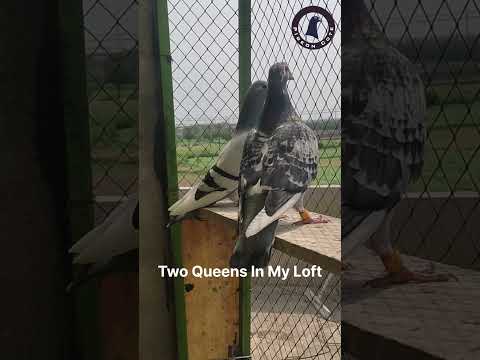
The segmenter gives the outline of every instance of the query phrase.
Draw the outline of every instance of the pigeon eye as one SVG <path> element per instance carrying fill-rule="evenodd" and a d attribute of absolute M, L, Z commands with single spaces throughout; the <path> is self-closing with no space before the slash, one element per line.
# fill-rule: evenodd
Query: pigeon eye
<path fill-rule="evenodd" d="M 262 88 L 266 89 L 268 87 L 266 85 L 262 85 Z"/>

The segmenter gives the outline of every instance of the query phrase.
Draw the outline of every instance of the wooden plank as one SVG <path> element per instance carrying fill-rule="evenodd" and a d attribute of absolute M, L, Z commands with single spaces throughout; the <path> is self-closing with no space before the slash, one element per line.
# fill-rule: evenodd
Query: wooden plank
<path fill-rule="evenodd" d="M 339 273 L 341 269 L 341 223 L 340 219 L 322 215 L 330 221 L 328 223 L 307 225 L 295 225 L 294 223 L 300 220 L 298 213 L 294 209 L 286 213 L 286 218 L 281 220 L 277 229 L 274 247 L 279 250 L 304 261 L 319 266 L 323 269 L 333 273 Z M 234 226 L 237 221 L 237 209 L 230 201 L 222 201 L 215 206 L 200 211 L 201 214 L 205 214 L 212 213 Z M 311 213 L 316 217 L 320 214 Z"/>
<path fill-rule="evenodd" d="M 212 213 L 207 213 L 203 220 L 185 220 L 182 225 L 183 266 L 189 270 L 189 274 L 185 279 L 185 302 L 187 322 L 188 359 L 225 359 L 229 357 L 229 347 L 233 345 L 238 346 L 239 326 L 239 278 L 222 276 L 217 278 L 211 277 L 200 278 L 192 275 L 192 267 L 198 265 L 204 268 L 227 268 L 229 259 L 233 250 L 235 239 L 234 228 Z"/>
<path fill-rule="evenodd" d="M 342 274 L 342 320 L 344 324 L 342 331 L 342 342 L 344 349 L 361 358 L 382 359 L 386 358 L 399 359 L 415 358 L 422 359 L 480 359 L 480 313 L 478 309 L 480 302 L 480 273 L 449 265 L 440 264 L 409 256 L 403 256 L 406 265 L 413 270 L 420 270 L 434 266 L 436 272 L 454 274 L 460 281 L 420 284 L 410 284 L 384 289 L 375 289 L 363 287 L 365 281 L 380 276 L 384 270 L 379 258 L 373 255 L 367 249 L 359 249 L 349 259 L 352 269 Z M 375 343 L 375 354 L 372 354 L 372 347 Z M 365 339 L 368 339 L 368 346 L 365 346 Z"/>

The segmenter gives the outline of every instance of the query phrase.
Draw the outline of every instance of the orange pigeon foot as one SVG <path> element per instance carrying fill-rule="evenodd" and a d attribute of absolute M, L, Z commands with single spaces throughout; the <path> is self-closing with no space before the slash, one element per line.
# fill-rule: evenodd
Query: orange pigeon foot
<path fill-rule="evenodd" d="M 416 272 L 410 270 L 404 266 L 400 254 L 396 249 L 392 253 L 381 256 L 382 261 L 388 274 L 385 276 L 370 280 L 365 283 L 364 286 L 368 286 L 376 288 L 383 288 L 391 286 L 404 284 L 412 282 L 413 283 L 443 282 L 448 281 L 453 278 L 456 279 L 455 275 L 447 274 L 435 274 L 434 263 L 430 263 L 430 267 L 424 271 Z"/>
<path fill-rule="evenodd" d="M 305 209 L 301 211 L 299 211 L 299 215 L 303 219 L 295 223 L 297 225 L 307 224 L 311 224 L 328 223 L 329 221 L 321 216 L 316 217 L 312 217 L 310 213 L 310 212 Z"/>
<path fill-rule="evenodd" d="M 368 286 L 374 288 L 384 288 L 396 285 L 406 284 L 411 282 L 414 283 L 442 282 L 448 281 L 455 276 L 448 274 L 427 274 L 420 272 L 414 272 L 405 268 L 399 272 L 393 273 L 389 273 L 388 275 L 370 280 L 365 283 L 364 286 Z"/>

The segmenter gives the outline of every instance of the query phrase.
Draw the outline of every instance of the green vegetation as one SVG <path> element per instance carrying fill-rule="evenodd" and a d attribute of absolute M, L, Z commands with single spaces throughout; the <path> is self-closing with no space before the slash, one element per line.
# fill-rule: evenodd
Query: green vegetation
<path fill-rule="evenodd" d="M 412 186 L 412 191 L 422 191 L 425 187 L 430 191 L 439 191 L 443 192 L 452 190 L 459 191 L 476 191 L 480 186 L 480 102 L 476 100 L 473 89 L 470 90 L 469 105 L 447 101 L 449 90 L 445 85 L 440 85 L 436 91 L 444 97 L 439 99 L 440 105 L 433 105 L 429 107 L 427 117 L 428 136 L 426 146 L 424 171 L 422 179 Z"/>
<path fill-rule="evenodd" d="M 427 88 L 428 103 L 427 126 L 428 131 L 423 178 L 411 186 L 411 191 L 422 191 L 426 188 L 430 191 L 476 191 L 480 186 L 480 103 L 479 99 L 480 83 L 462 84 L 452 88 L 452 84 L 440 83 Z M 136 86 L 132 84 L 118 86 L 108 83 L 102 91 L 95 90 L 94 84 L 90 84 L 89 89 L 91 121 L 91 139 L 93 156 L 95 160 L 94 171 L 94 178 L 101 178 L 107 168 L 111 172 L 128 175 L 123 175 L 127 180 L 137 175 L 136 167 L 137 149 L 137 118 L 138 104 Z M 221 149 L 231 136 L 234 126 L 225 124 L 183 126 L 177 129 L 177 154 L 180 184 L 185 186 L 190 185 L 204 175 L 206 169 L 212 166 Z M 322 185 L 339 184 L 341 180 L 340 169 L 341 160 L 340 139 L 320 139 L 320 160 L 317 183 Z M 320 124 L 313 122 L 308 125 L 318 129 L 325 129 L 324 123 Z M 327 123 L 328 129 L 334 129 L 339 124 Z M 125 156 L 124 150 L 130 155 Z"/>
<path fill-rule="evenodd" d="M 219 153 L 227 141 L 220 138 L 213 140 L 202 138 L 197 140 L 177 139 L 177 160 L 180 186 L 188 186 L 192 184 L 200 178 L 204 176 L 205 170 L 213 165 Z M 319 142 L 320 150 L 320 160 L 316 184 L 323 185 L 333 184 L 337 185 L 340 184 L 340 139 L 326 139 Z"/>
<path fill-rule="evenodd" d="M 90 132 L 92 160 L 92 170 L 94 190 L 96 194 L 123 194 L 125 190 L 129 189 L 138 177 L 138 133 L 137 128 L 138 120 L 138 103 L 136 87 L 134 84 L 105 84 L 102 90 L 94 83 L 88 83 L 90 122 Z"/>

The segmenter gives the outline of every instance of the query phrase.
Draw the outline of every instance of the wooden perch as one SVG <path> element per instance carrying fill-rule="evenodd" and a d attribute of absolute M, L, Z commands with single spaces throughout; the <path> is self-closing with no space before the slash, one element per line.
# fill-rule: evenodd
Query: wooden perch
<path fill-rule="evenodd" d="M 291 209 L 287 214 L 286 218 L 282 219 L 276 233 L 276 237 L 274 247 L 279 250 L 290 255 L 313 265 L 317 265 L 327 271 L 334 273 L 339 273 L 341 269 L 341 223 L 340 219 L 323 215 L 330 222 L 326 223 L 307 225 L 295 225 L 294 223 L 300 220 L 298 213 Z M 235 226 L 237 222 L 237 208 L 230 202 L 224 201 L 213 207 L 200 210 L 200 216 L 207 213 L 215 215 L 229 222 Z M 314 216 L 319 214 L 311 213 Z"/>
<path fill-rule="evenodd" d="M 198 211 L 197 215 L 200 220 L 193 219 L 182 221 L 182 254 L 184 267 L 189 270 L 189 274 L 185 279 L 185 304 L 187 319 L 188 354 L 190 359 L 225 359 L 239 351 L 240 312 L 240 283 L 237 277 L 201 278 L 192 276 L 192 268 L 197 265 L 207 268 L 229 268 L 228 263 L 235 244 L 237 209 L 232 203 L 224 201 L 213 207 Z M 325 224 L 297 226 L 292 224 L 300 219 L 299 214 L 293 211 L 281 223 L 277 231 L 275 247 L 283 252 L 332 272 L 340 272 L 340 220 L 329 217 L 330 222 Z"/>
<path fill-rule="evenodd" d="M 437 263 L 409 256 L 402 256 L 406 265 L 413 270 L 421 270 L 433 267 L 436 273 L 448 273 L 457 277 L 459 281 L 419 284 L 409 284 L 383 289 L 374 289 L 361 286 L 367 281 L 382 274 L 384 270 L 379 258 L 364 248 L 360 248 L 348 259 L 352 269 L 342 273 L 342 346 L 360 358 L 385 359 L 480 359 L 480 314 L 478 310 L 480 302 L 480 273 L 454 266 Z"/>

